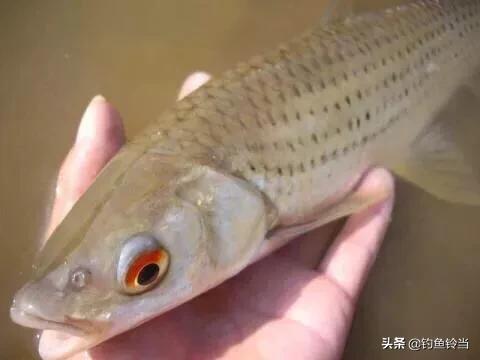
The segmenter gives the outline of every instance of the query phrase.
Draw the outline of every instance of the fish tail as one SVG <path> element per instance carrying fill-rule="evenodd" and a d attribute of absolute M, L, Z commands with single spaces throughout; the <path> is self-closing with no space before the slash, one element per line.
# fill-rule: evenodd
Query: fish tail
<path fill-rule="evenodd" d="M 409 144 L 401 149 L 395 149 L 396 154 L 391 169 L 400 176 L 422 188 L 426 191 L 441 199 L 451 202 L 477 206 L 480 205 L 480 90 L 480 86 L 470 86 L 466 84 L 461 86 L 442 109 L 435 115 L 434 119 L 421 129 Z"/>

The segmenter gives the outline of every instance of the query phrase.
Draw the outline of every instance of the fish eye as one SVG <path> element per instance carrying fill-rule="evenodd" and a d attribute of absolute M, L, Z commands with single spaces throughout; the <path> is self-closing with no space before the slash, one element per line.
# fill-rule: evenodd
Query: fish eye
<path fill-rule="evenodd" d="M 163 277 L 167 270 L 169 262 L 169 256 L 166 250 L 162 248 L 156 239 L 152 236 L 148 234 L 137 234 L 128 239 L 121 251 L 118 262 L 117 273 L 117 282 L 119 283 L 121 290 L 129 294 L 137 294 L 148 290 L 155 286 Z"/>

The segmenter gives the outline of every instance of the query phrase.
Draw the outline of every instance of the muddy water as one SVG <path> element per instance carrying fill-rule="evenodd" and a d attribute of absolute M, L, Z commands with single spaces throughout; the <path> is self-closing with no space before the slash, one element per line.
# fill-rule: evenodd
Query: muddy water
<path fill-rule="evenodd" d="M 93 95 L 101 93 L 117 106 L 124 117 L 128 136 L 132 136 L 173 100 L 183 78 L 192 71 L 199 69 L 218 74 L 240 60 L 245 59 L 297 34 L 317 21 L 322 13 L 325 0 L 203 1 L 199 0 L 131 2 L 127 1 L 35 1 L 0 2 L 0 80 L 0 280 L 3 287 L 0 297 L 0 359 L 30 359 L 36 357 L 32 333 L 9 322 L 8 309 L 12 294 L 28 276 L 36 240 L 44 227 L 46 210 L 57 168 L 73 140 L 79 118 L 86 104 Z M 416 355 L 424 359 L 479 358 L 480 329 L 478 325 L 480 297 L 480 263 L 477 259 L 480 252 L 480 209 L 455 206 L 438 201 L 410 186 L 401 184 L 393 223 L 362 298 L 347 348 L 346 359 L 406 359 L 414 354 L 403 351 L 381 351 L 382 337 L 470 337 L 470 351 L 425 351 Z M 363 5 L 374 8 L 387 2 L 369 0 Z"/>

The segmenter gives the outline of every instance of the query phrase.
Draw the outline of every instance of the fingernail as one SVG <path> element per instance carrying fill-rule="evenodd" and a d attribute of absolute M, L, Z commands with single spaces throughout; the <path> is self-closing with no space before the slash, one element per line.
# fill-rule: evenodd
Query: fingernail
<path fill-rule="evenodd" d="M 83 115 L 78 129 L 76 138 L 75 142 L 77 143 L 81 141 L 92 139 L 95 135 L 96 126 L 95 121 L 95 114 L 97 105 L 104 103 L 106 103 L 105 97 L 101 95 L 97 95 L 92 98 Z"/>
<path fill-rule="evenodd" d="M 105 97 L 103 95 L 99 94 L 95 96 L 94 96 L 91 101 L 90 103 L 95 102 L 105 102 L 107 101 Z"/>
<path fill-rule="evenodd" d="M 205 72 L 198 71 L 188 76 L 184 83 L 183 84 L 179 92 L 178 98 L 181 99 L 185 97 L 196 90 L 210 80 L 211 77 L 212 76 Z"/>

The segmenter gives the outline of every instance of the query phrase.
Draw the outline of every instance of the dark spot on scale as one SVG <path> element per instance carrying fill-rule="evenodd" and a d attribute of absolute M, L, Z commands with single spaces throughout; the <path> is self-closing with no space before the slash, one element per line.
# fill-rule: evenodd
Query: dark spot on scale
<path fill-rule="evenodd" d="M 300 91 L 297 86 L 293 85 L 292 88 L 293 92 L 296 97 L 300 97 L 301 95 Z"/>
<path fill-rule="evenodd" d="M 288 166 L 289 171 L 289 175 L 292 176 L 294 175 L 294 170 L 292 165 L 290 163 Z"/>
<path fill-rule="evenodd" d="M 348 122 L 348 128 L 350 131 L 353 130 L 353 122 L 351 118 Z"/>
<path fill-rule="evenodd" d="M 276 126 L 277 123 L 276 122 L 271 113 L 272 112 L 267 112 L 267 117 L 272 126 Z"/>

